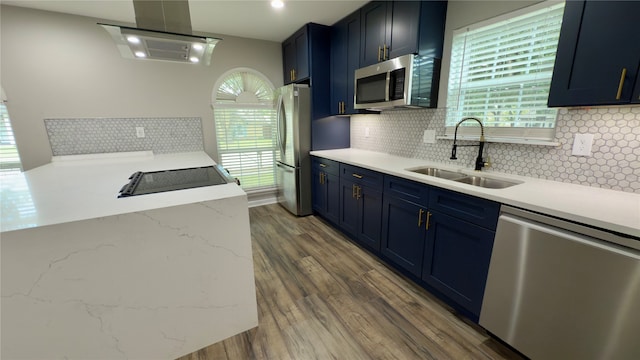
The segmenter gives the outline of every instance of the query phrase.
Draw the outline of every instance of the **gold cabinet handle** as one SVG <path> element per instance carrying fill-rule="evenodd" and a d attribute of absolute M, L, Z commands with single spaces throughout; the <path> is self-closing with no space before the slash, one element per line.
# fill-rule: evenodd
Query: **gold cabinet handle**
<path fill-rule="evenodd" d="M 623 67 L 622 71 L 618 88 L 616 98 L 616 100 L 620 100 L 624 83 L 627 71 L 627 69 Z"/>
<path fill-rule="evenodd" d="M 325 176 L 327 176 L 322 172 L 320 172 L 319 176 L 319 180 L 320 184 L 325 184 L 325 178 L 326 180 Z"/>
<path fill-rule="evenodd" d="M 292 71 L 292 80 L 296 80 L 296 71 L 294 68 Z"/>
<path fill-rule="evenodd" d="M 432 214 L 430 213 L 432 212 L 427 212 L 426 225 L 426 230 L 429 230 L 430 224 L 430 218 Z"/>
<path fill-rule="evenodd" d="M 381 55 L 382 49 L 379 45 L 378 50 L 378 62 L 382 61 L 381 60 Z"/>
<path fill-rule="evenodd" d="M 354 173 L 352 173 L 352 176 L 358 179 L 362 179 L 363 177 L 364 176 Z"/>
<path fill-rule="evenodd" d="M 422 223 L 422 215 L 424 214 L 424 210 L 420 208 L 418 216 L 418 221 L 417 226 L 420 227 Z"/>
<path fill-rule="evenodd" d="M 352 186 L 352 198 L 356 198 L 356 187 L 357 187 L 354 183 Z"/>
<path fill-rule="evenodd" d="M 359 186 L 357 186 L 356 198 L 358 201 L 361 197 L 361 191 L 363 189 Z"/>
<path fill-rule="evenodd" d="M 387 45 L 385 44 L 383 44 L 383 60 L 388 60 L 388 51 L 389 49 Z"/>
<path fill-rule="evenodd" d="M 327 165 L 322 163 L 320 163 L 319 166 L 323 168 L 327 167 Z"/>

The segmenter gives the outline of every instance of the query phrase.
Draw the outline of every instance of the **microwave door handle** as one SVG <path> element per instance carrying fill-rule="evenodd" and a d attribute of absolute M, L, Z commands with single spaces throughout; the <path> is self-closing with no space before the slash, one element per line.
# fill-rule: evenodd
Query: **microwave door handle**
<path fill-rule="evenodd" d="M 386 73 L 386 77 L 385 96 L 385 101 L 389 101 L 390 99 L 390 95 L 391 77 L 391 73 L 392 72 L 388 71 Z"/>

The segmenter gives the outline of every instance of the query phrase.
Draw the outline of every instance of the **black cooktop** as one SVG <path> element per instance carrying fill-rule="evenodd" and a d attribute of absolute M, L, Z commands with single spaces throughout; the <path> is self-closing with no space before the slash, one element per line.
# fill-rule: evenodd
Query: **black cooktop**
<path fill-rule="evenodd" d="M 176 169 L 148 172 L 137 172 L 131 175 L 130 182 L 122 187 L 118 196 L 119 198 L 154 193 L 186 189 L 200 187 L 225 184 L 236 181 L 220 165 L 203 167 Z"/>

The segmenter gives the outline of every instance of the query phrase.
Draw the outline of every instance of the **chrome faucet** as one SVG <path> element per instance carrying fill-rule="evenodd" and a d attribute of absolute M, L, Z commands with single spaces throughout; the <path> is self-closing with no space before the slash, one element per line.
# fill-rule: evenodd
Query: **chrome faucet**
<path fill-rule="evenodd" d="M 475 163 L 475 170 L 480 171 L 482 167 L 489 165 L 482 158 L 485 142 L 484 133 L 484 127 L 481 121 L 474 117 L 468 117 L 464 118 L 457 123 L 455 127 L 454 138 L 454 142 L 452 148 L 451 160 L 457 160 L 456 151 L 458 146 L 479 146 L 479 151 Z M 479 145 L 457 145 L 457 134 L 458 128 L 461 124 L 468 120 L 473 120 L 478 122 L 481 128 L 481 132 L 479 141 Z"/>

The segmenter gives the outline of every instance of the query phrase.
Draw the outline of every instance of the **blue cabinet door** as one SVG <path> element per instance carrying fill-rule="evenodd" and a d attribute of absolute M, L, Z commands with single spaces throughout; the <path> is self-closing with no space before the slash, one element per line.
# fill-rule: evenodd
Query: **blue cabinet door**
<path fill-rule="evenodd" d="M 406 200 L 391 196 L 385 196 L 383 204 L 382 238 L 381 251 L 383 255 L 395 264 L 420 277 L 422 273 L 423 256 L 424 250 L 426 233 L 425 228 L 426 212 L 426 208 Z"/>
<path fill-rule="evenodd" d="M 548 102 L 548 106 L 574 106 L 623 104 L 633 102 L 639 102 L 636 84 L 639 78 L 640 56 L 640 1 L 567 1 L 560 35 Z"/>
<path fill-rule="evenodd" d="M 382 192 L 369 187 L 360 185 L 357 193 L 357 197 L 359 201 L 359 211 L 358 232 L 357 241 L 377 252 L 380 251 L 381 225 L 382 215 Z"/>
<path fill-rule="evenodd" d="M 326 216 L 327 208 L 327 187 L 324 182 L 325 173 L 321 171 L 317 168 L 313 167 L 312 170 L 312 209 L 317 212 L 322 216 Z"/>
<path fill-rule="evenodd" d="M 394 58 L 400 56 L 413 53 L 418 53 L 418 41 L 420 21 L 420 13 L 421 1 L 394 1 L 392 4 L 392 13 L 391 28 L 389 32 L 389 40 L 387 44 L 389 46 L 388 55 L 388 59 Z"/>
<path fill-rule="evenodd" d="M 424 251 L 424 265 L 422 273 L 422 278 L 425 282 L 474 315 L 479 316 L 485 287 L 495 232 L 432 210 L 427 233 L 427 242 Z"/>
<path fill-rule="evenodd" d="M 331 57 L 331 113 L 334 115 L 346 115 L 354 113 L 354 102 L 353 98 L 354 90 L 354 76 L 355 70 L 359 68 L 360 62 L 360 11 L 358 10 L 335 24 L 332 28 Z"/>
<path fill-rule="evenodd" d="M 340 188 L 339 177 L 332 174 L 326 173 L 324 180 L 324 185 L 326 188 L 326 210 L 325 215 L 326 219 L 336 224 L 340 223 L 339 222 L 340 214 Z"/>
<path fill-rule="evenodd" d="M 364 67 L 378 62 L 384 60 L 384 51 L 383 46 L 390 46 L 390 37 L 387 32 L 391 29 L 391 9 L 392 3 L 388 1 L 373 1 L 361 8 L 361 39 L 360 66 Z"/>
<path fill-rule="evenodd" d="M 340 181 L 340 212 L 339 225 L 343 231 L 356 240 L 358 234 L 359 210 L 359 202 L 356 196 L 356 185 L 354 182 L 341 178 Z"/>

